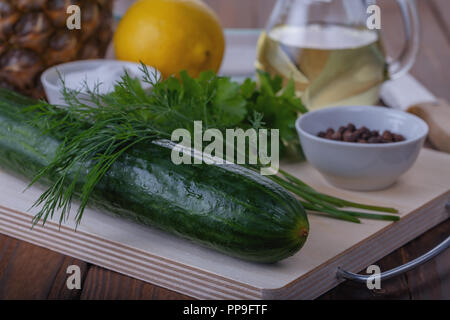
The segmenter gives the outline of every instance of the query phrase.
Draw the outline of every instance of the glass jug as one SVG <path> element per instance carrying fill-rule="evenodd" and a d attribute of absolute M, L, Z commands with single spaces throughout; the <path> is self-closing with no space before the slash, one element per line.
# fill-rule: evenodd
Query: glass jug
<path fill-rule="evenodd" d="M 404 20 L 406 40 L 405 46 L 398 59 L 392 62 L 387 58 L 377 29 L 369 29 L 367 22 L 370 17 L 375 0 L 278 0 L 273 10 L 267 26 L 259 38 L 256 68 L 282 77 L 285 83 L 290 79 L 294 80 L 296 92 L 310 110 L 331 106 L 344 105 L 372 105 L 378 102 L 380 85 L 387 79 L 397 77 L 409 70 L 413 64 L 419 48 L 419 21 L 415 0 L 397 0 Z M 381 30 L 383 18 L 381 11 Z"/>

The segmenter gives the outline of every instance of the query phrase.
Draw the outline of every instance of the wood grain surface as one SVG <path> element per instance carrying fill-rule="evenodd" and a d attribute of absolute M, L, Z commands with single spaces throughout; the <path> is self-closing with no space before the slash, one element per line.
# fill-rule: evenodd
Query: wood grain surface
<path fill-rule="evenodd" d="M 189 299 L 189 297 L 71 258 L 0 234 L 0 299 Z M 365 285 L 345 282 L 323 295 L 320 299 L 450 299 L 450 251 L 448 250 L 420 267 L 394 279 L 384 281 L 381 290 L 368 290 Z M 421 51 L 412 73 L 437 96 L 450 100 L 450 71 L 448 67 L 450 60 L 450 23 L 447 17 L 450 12 L 450 0 L 418 0 L 422 29 Z M 225 27 L 255 28 L 263 27 L 276 0 L 205 0 L 216 11 Z M 377 262 L 382 270 L 390 269 L 421 255 L 450 235 L 450 220 L 443 223 Z M 395 56 L 401 49 L 403 38 L 400 13 L 393 0 L 379 0 L 382 10 L 383 38 L 390 55 Z M 81 268 L 82 286 L 81 290 L 68 290 L 66 286 L 67 275 L 66 270 L 69 265 L 77 265 Z"/>

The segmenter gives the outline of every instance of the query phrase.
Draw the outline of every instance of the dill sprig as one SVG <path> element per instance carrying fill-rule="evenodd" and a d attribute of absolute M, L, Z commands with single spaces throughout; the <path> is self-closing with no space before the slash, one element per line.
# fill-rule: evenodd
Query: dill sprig
<path fill-rule="evenodd" d="M 44 177 L 52 176 L 56 178 L 50 187 L 39 197 L 33 206 L 42 206 L 40 210 L 34 217 L 34 224 L 41 220 L 44 224 L 58 209 L 60 213 L 60 224 L 68 217 L 74 195 L 78 192 L 81 203 L 75 218 L 78 224 L 81 220 L 84 210 L 95 187 L 116 160 L 126 151 L 139 143 L 156 139 L 170 139 L 171 133 L 170 127 L 176 127 L 184 123 L 189 125 L 192 121 L 173 108 L 171 101 L 164 101 L 164 107 L 154 103 L 127 73 L 117 84 L 115 94 L 111 95 L 100 95 L 97 87 L 90 89 L 85 82 L 85 89 L 90 98 L 85 102 L 79 96 L 79 92 L 67 88 L 63 81 L 63 94 L 68 107 L 64 109 L 44 103 L 32 107 L 29 111 L 34 111 L 35 116 L 33 121 L 47 131 L 57 132 L 63 140 L 52 162 L 35 176 L 30 185 L 35 183 Z M 168 126 L 157 122 L 162 116 L 174 122 Z M 87 175 L 80 181 L 81 173 L 87 170 Z M 146 82 L 151 79 L 146 68 Z M 128 100 L 129 104 L 123 104 L 124 100 Z"/>
<path fill-rule="evenodd" d="M 259 75 L 264 80 L 261 89 L 257 89 L 255 83 L 248 79 L 241 85 L 226 78 L 217 76 L 212 72 L 204 72 L 196 79 L 190 78 L 186 72 L 181 72 L 179 78 L 172 77 L 161 81 L 142 64 L 143 79 L 152 85 L 151 91 L 144 91 L 138 79 L 131 78 L 126 72 L 116 85 L 114 92 L 107 94 L 99 94 L 99 84 L 91 88 L 84 82 L 84 90 L 88 95 L 88 99 L 80 98 L 80 91 L 67 88 L 62 78 L 62 92 L 67 106 L 59 107 L 42 102 L 29 108 L 26 112 L 32 112 L 32 122 L 46 132 L 51 132 L 58 135 L 62 142 L 53 160 L 35 176 L 30 185 L 46 177 L 53 177 L 51 185 L 38 199 L 33 205 L 40 208 L 32 223 L 45 222 L 59 211 L 59 220 L 60 224 L 66 220 L 69 215 L 73 199 L 76 195 L 81 202 L 75 217 L 77 224 L 81 221 L 84 211 L 95 188 L 117 159 L 128 150 L 141 143 L 162 139 L 170 139 L 174 129 L 183 128 L 193 132 L 193 123 L 198 120 L 202 120 L 204 129 L 215 128 L 224 132 L 227 128 L 280 128 L 281 140 L 287 145 L 298 143 L 292 132 L 297 113 L 306 111 L 295 94 L 291 83 L 282 91 L 280 81 L 263 73 Z M 356 203 L 319 193 L 302 181 L 281 170 L 281 176 L 269 176 L 273 181 L 301 198 L 304 206 L 307 210 L 325 213 L 336 218 L 359 223 L 358 217 L 396 221 L 399 217 L 388 215 L 379 215 L 363 212 L 345 210 L 341 208 L 349 207 L 373 211 L 395 213 L 395 209 Z"/>

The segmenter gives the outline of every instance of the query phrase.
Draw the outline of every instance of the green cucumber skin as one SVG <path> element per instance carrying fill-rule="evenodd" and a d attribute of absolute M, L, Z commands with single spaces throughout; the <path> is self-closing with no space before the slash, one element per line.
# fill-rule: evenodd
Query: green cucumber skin
<path fill-rule="evenodd" d="M 151 143 L 139 145 L 122 156 L 111 168 L 96 188 L 90 205 L 104 208 L 122 217 L 134 220 L 139 223 L 156 227 L 235 257 L 250 261 L 266 263 L 274 263 L 290 256 L 300 250 L 306 240 L 309 228 L 308 221 L 304 210 L 298 200 L 270 180 L 240 166 L 232 165 L 174 165 L 170 158 L 171 148 Z M 52 159 L 59 144 L 58 138 L 48 135 L 42 135 L 39 129 L 28 123 L 26 115 L 18 111 L 25 104 L 10 98 L 6 104 L 4 96 L 0 104 L 0 165 L 30 179 Z"/>

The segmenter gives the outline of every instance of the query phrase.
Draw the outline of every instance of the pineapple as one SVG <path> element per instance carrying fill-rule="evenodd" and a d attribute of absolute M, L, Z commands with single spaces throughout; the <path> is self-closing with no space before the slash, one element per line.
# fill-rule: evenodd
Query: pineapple
<path fill-rule="evenodd" d="M 112 14 L 112 0 L 0 0 L 0 87 L 6 87 L 37 98 L 43 97 L 43 92 L 39 77 L 44 70 L 53 65 L 74 60 L 98 58 L 103 58 L 112 36 L 113 19 Z M 81 29 L 69 30 L 66 25 L 66 21 L 69 16 L 66 12 L 68 6 L 73 4 L 78 5 L 81 10 Z"/>

